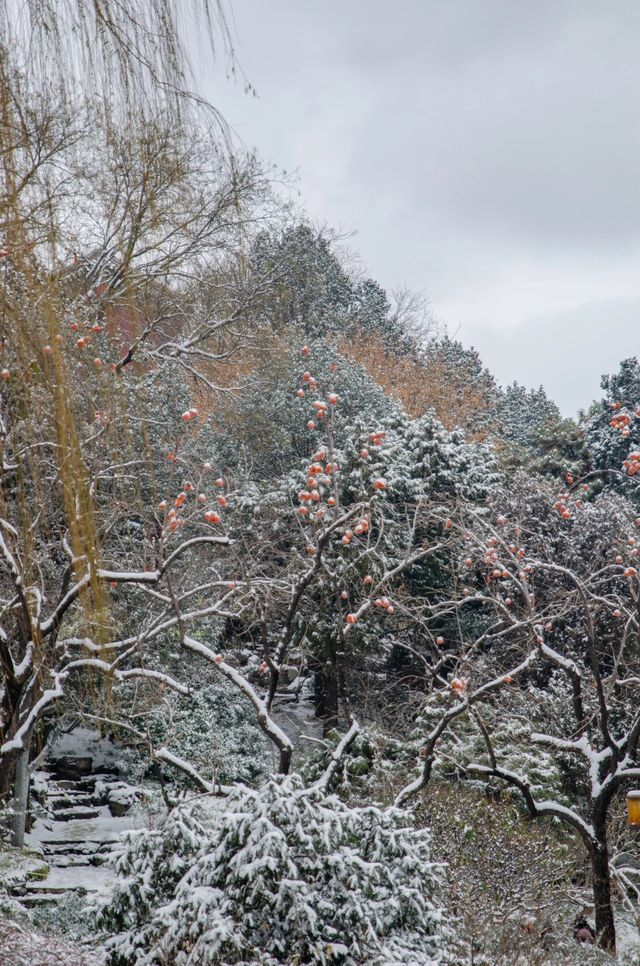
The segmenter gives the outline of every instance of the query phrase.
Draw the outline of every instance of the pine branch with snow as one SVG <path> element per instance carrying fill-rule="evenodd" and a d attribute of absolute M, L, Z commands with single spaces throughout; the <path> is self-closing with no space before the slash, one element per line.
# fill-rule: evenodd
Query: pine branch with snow
<path fill-rule="evenodd" d="M 350 807 L 335 796 L 327 795 L 322 784 L 305 788 L 298 777 L 270 779 L 261 789 L 237 788 L 221 808 L 208 803 L 183 805 L 170 813 L 161 829 L 132 834 L 116 864 L 121 880 L 112 902 L 100 911 L 100 924 L 118 929 L 117 937 L 108 941 L 110 966 L 156 966 L 174 960 L 188 966 L 252 963 L 286 964 L 296 960 L 318 964 L 425 964 L 442 963 L 450 934 L 438 902 L 443 884 L 443 870 L 431 861 L 429 833 L 415 828 L 409 816 L 393 808 Z"/>

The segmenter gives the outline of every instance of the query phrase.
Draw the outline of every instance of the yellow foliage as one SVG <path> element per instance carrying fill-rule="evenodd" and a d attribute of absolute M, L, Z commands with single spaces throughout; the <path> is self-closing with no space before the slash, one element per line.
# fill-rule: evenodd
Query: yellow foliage
<path fill-rule="evenodd" d="M 339 345 L 340 353 L 350 360 L 359 363 L 384 391 L 387 395 L 401 403 L 406 412 L 413 417 L 418 417 L 431 409 L 447 430 L 466 429 L 469 438 L 478 441 L 486 438 L 489 425 L 482 431 L 477 431 L 478 415 L 484 413 L 488 416 L 489 408 L 486 393 L 471 382 L 464 370 L 453 366 L 436 353 L 415 358 L 389 350 L 380 336 L 360 332 L 357 336 L 342 340 Z"/>

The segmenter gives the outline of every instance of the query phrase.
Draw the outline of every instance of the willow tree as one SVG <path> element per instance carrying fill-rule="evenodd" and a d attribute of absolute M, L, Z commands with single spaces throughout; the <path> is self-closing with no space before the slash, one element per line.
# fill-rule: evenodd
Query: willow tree
<path fill-rule="evenodd" d="M 92 360 L 74 358 L 103 332 L 108 306 L 85 272 L 65 264 L 66 232 L 77 208 L 80 169 L 90 153 L 102 153 L 114 172 L 118 142 L 142 143 L 151 118 L 159 116 L 174 123 L 177 142 L 199 123 L 192 106 L 207 104 L 189 89 L 191 76 L 186 37 L 194 22 L 214 54 L 221 48 L 234 58 L 221 0 L 131 0 L 126 5 L 114 0 L 10 0 L 0 5 L 0 365 L 0 597 L 0 803 L 14 791 L 19 806 L 14 841 L 21 842 L 31 740 L 39 715 L 61 690 L 56 645 L 61 620 L 72 610 L 77 633 L 98 644 L 109 636 L 109 600 L 100 559 L 111 522 L 98 498 L 108 479 L 118 500 L 123 497 L 114 481 L 115 456 L 123 453 L 121 437 L 109 455 L 96 458 L 106 430 L 100 414 L 118 408 L 113 386 L 104 381 L 109 362 L 96 353 Z M 136 282 L 130 269 L 138 250 L 128 250 L 122 232 L 119 289 L 130 294 Z M 141 189 L 135 200 L 153 207 L 155 200 Z M 173 174 L 184 179 L 184 169 L 178 164 Z M 211 107 L 219 132 L 223 122 Z M 206 243 L 206 233 L 201 229 L 197 242 Z M 235 194 L 228 207 L 239 207 Z"/>
<path fill-rule="evenodd" d="M 0 9 L 0 38 L 5 58 L 10 55 L 12 62 L 26 73 L 30 92 L 48 90 L 69 96 L 81 93 L 86 99 L 136 115 L 143 103 L 171 102 L 175 108 L 183 108 L 186 98 L 205 103 L 189 86 L 192 80 L 191 60 L 187 51 L 189 33 L 195 43 L 205 41 L 211 54 L 217 54 L 220 47 L 229 57 L 233 69 L 234 55 L 223 0 L 131 0 L 126 4 L 113 0 L 6 0 Z M 13 97 L 11 86 L 4 96 Z"/>

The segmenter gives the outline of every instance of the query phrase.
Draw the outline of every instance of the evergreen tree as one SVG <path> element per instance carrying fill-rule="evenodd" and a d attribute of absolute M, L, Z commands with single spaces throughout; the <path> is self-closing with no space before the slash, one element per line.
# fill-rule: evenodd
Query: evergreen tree
<path fill-rule="evenodd" d="M 601 385 L 605 396 L 593 404 L 583 419 L 584 431 L 593 467 L 600 475 L 599 486 L 612 486 L 620 489 L 636 501 L 638 488 L 634 480 L 630 480 L 636 473 L 633 461 L 628 461 L 629 455 L 640 449 L 640 365 L 636 356 L 622 361 L 618 373 L 602 376 Z"/>
<path fill-rule="evenodd" d="M 515 382 L 499 391 L 498 398 L 498 430 L 495 436 L 496 444 L 504 465 L 510 469 L 523 468 L 546 475 L 564 479 L 569 473 L 577 479 L 589 469 L 589 459 L 583 433 L 573 420 L 564 418 L 556 404 L 549 399 L 543 387 L 529 390 Z"/>
<path fill-rule="evenodd" d="M 313 339 L 325 336 L 345 336 L 361 327 L 368 332 L 381 332 L 389 339 L 399 339 L 402 334 L 398 321 L 393 315 L 388 297 L 383 288 L 373 280 L 354 281 L 335 252 L 330 234 L 316 230 L 306 222 L 286 229 L 279 234 L 264 232 L 255 240 L 250 257 L 251 271 L 258 277 L 270 272 L 276 279 L 263 303 L 260 318 L 262 324 L 280 334 L 295 330 L 306 338 Z"/>
<path fill-rule="evenodd" d="M 190 804 L 172 811 L 160 829 L 130 833 L 116 866 L 120 879 L 113 898 L 100 911 L 99 923 L 117 935 L 107 941 L 110 966 L 159 966 L 170 961 L 190 966 L 229 966 L 233 964 L 281 966 L 294 962 L 349 966 L 432 966 L 443 961 L 449 936 L 438 901 L 443 882 L 441 869 L 431 862 L 429 833 L 414 828 L 410 816 L 392 808 L 349 806 L 325 791 L 321 783 L 306 789 L 297 777 L 268 781 L 260 790 L 237 789 L 221 809 Z"/>

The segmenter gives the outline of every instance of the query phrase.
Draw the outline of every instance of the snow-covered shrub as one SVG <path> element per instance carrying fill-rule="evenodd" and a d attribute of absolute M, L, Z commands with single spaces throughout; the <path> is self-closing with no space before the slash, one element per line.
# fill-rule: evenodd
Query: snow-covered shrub
<path fill-rule="evenodd" d="M 273 966 L 294 963 L 387 966 L 394 964 L 434 964 L 442 961 L 448 933 L 436 901 L 443 869 L 430 861 L 430 834 L 415 828 L 409 816 L 393 808 L 351 807 L 319 788 L 305 788 L 298 776 L 270 780 L 261 789 L 237 788 L 222 807 L 207 800 L 173 810 L 160 830 L 131 832 L 115 863 L 121 880 L 111 901 L 100 909 L 100 925 L 117 934 L 108 940 L 109 966 L 157 966 L 168 963 L 195 966 L 256 963 Z"/>
<path fill-rule="evenodd" d="M 87 916 L 86 896 L 83 892 L 70 891 L 58 898 L 55 903 L 47 903 L 35 907 L 32 914 L 33 924 L 36 929 L 45 933 L 49 936 L 59 938 L 69 943 L 75 943 L 88 944 L 95 940 L 95 925 L 91 917 Z"/>
<path fill-rule="evenodd" d="M 507 794 L 491 796 L 468 785 L 432 780 L 416 808 L 416 823 L 428 825 L 432 835 L 433 857 L 446 863 L 451 903 L 457 914 L 454 946 L 459 958 L 453 957 L 455 963 L 473 962 L 477 966 L 559 966 L 588 962 L 573 939 L 573 928 L 581 883 L 585 881 L 586 869 L 584 856 L 572 836 L 557 823 L 542 825 L 530 822 Z M 569 881 L 573 883 L 571 894 L 566 888 Z"/>

